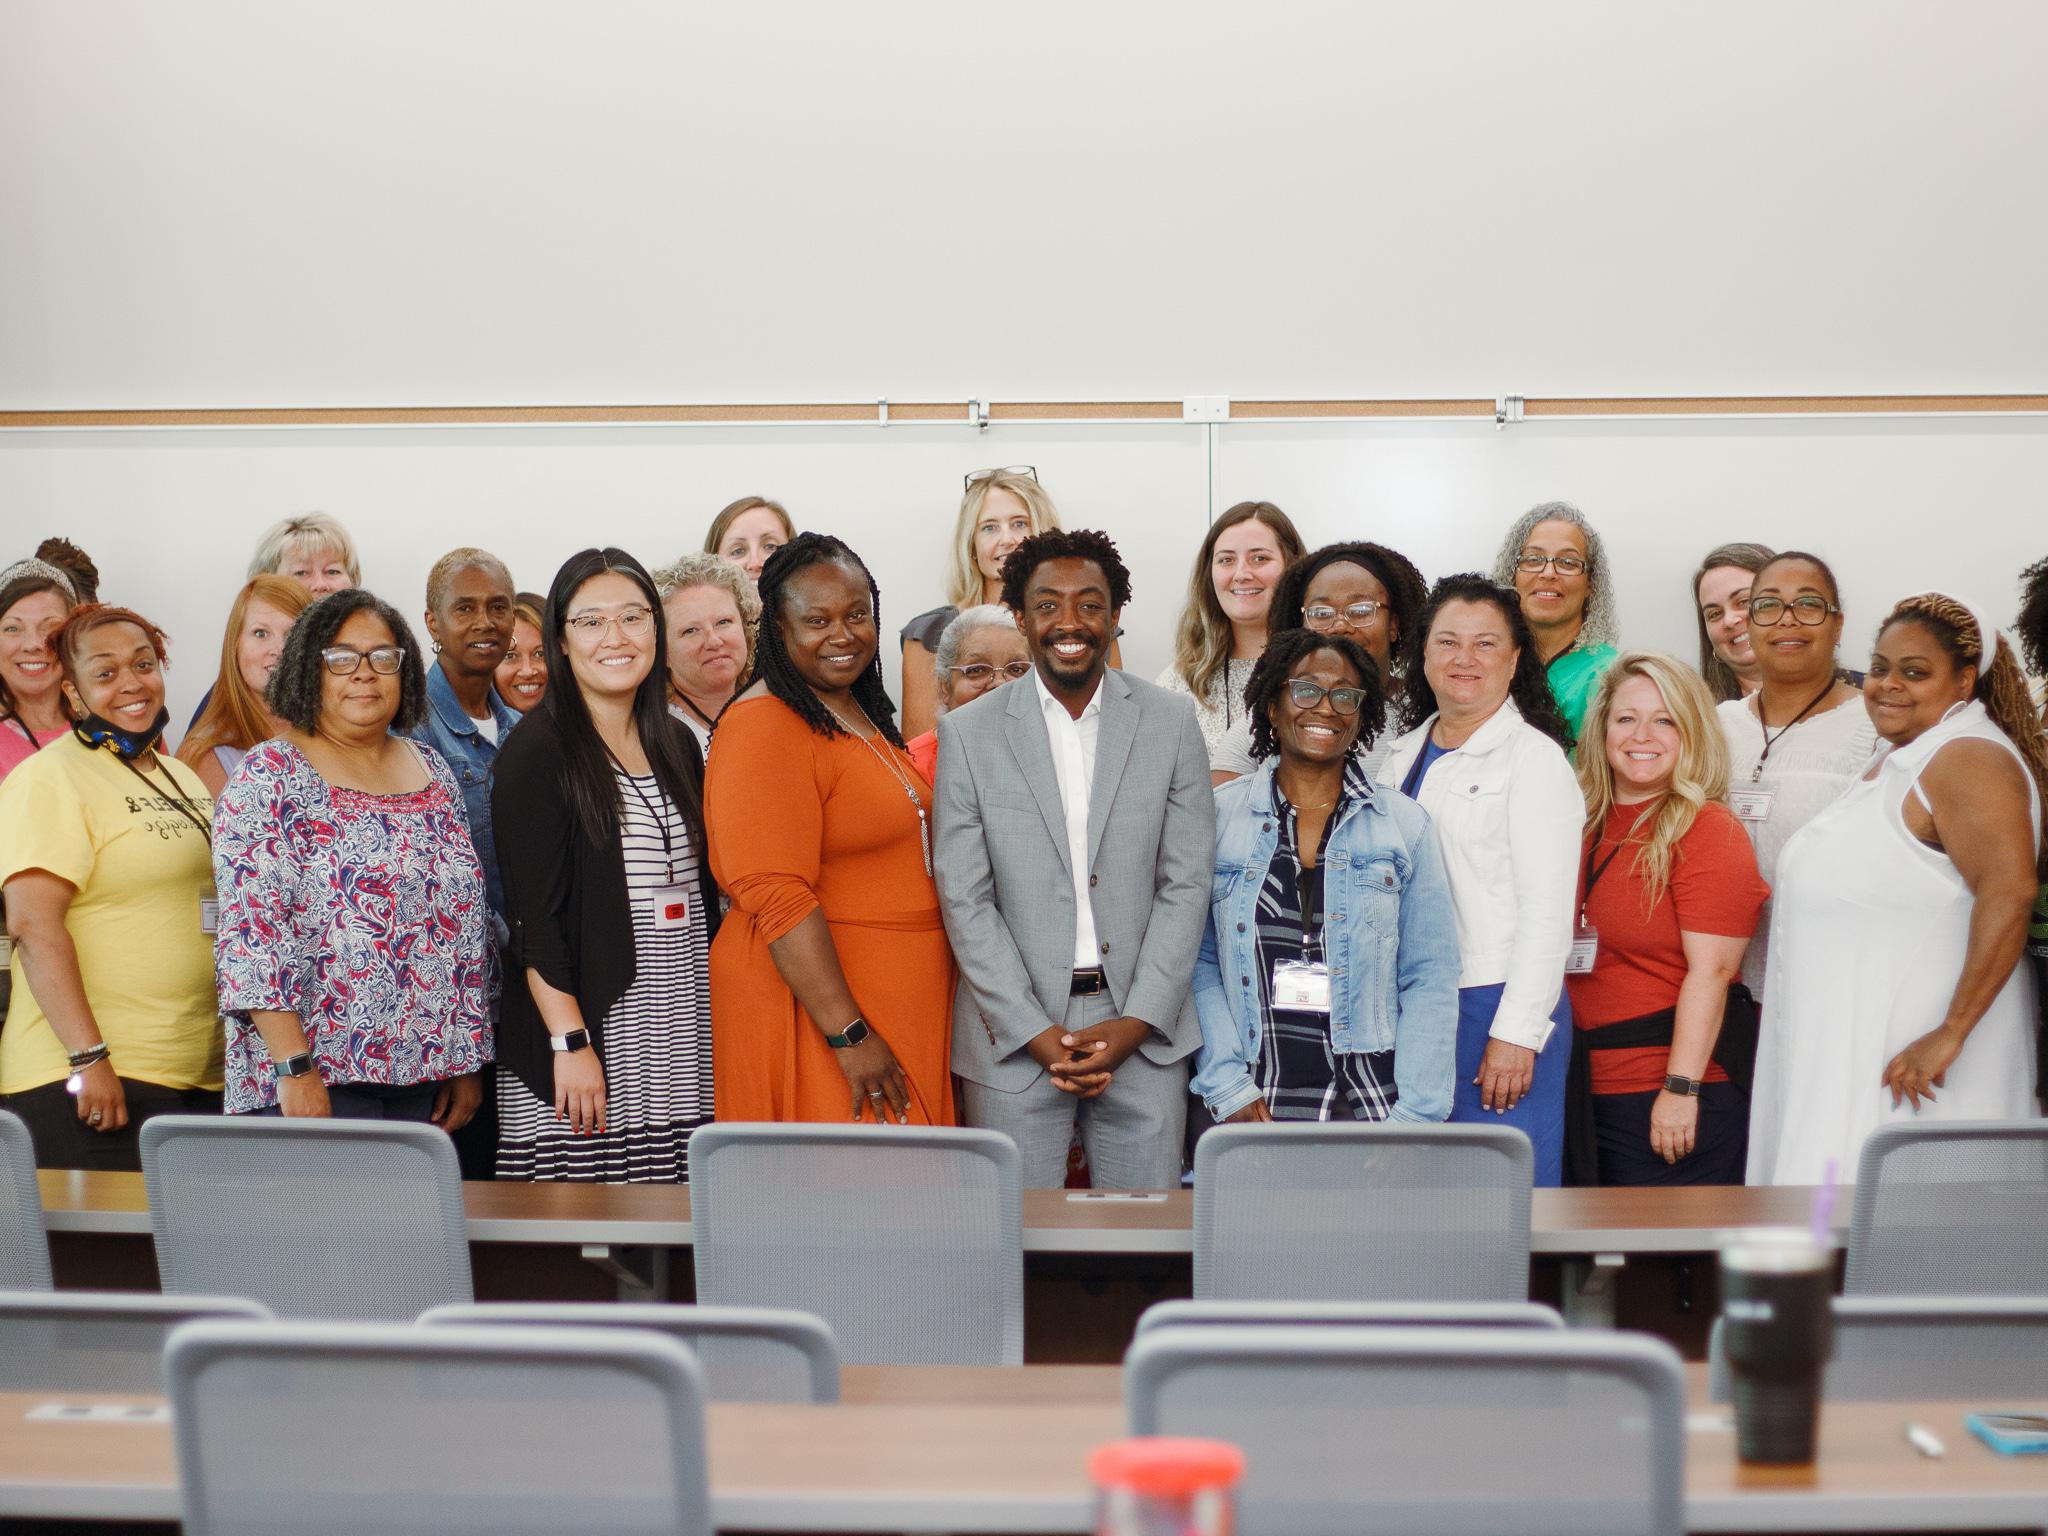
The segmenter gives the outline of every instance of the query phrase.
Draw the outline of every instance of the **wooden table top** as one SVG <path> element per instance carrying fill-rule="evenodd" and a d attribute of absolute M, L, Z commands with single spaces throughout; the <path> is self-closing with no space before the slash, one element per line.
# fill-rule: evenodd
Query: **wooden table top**
<path fill-rule="evenodd" d="M 1757 1225 L 1805 1225 L 1814 1196 L 1811 1188 L 1702 1186 L 1671 1188 L 1538 1189 L 1532 1193 L 1531 1248 L 1537 1254 L 1712 1252 L 1730 1232 Z M 671 1185 L 475 1182 L 463 1186 L 471 1241 L 480 1243 L 589 1244 L 684 1247 L 692 1242 L 688 1188 Z M 1063 1190 L 1026 1190 L 1022 1200 L 1026 1252 L 1124 1254 L 1192 1252 L 1192 1192 L 1170 1191 L 1142 1200 Z M 39 1175 L 46 1221 L 51 1231 L 149 1234 L 148 1210 L 141 1174 L 46 1170 Z M 1848 1218 L 1852 1192 L 1844 1188 L 1835 1202 L 1838 1241 Z"/>
<path fill-rule="evenodd" d="M 751 1530 L 1086 1532 L 1093 1529 L 1093 1498 L 1083 1470 L 1088 1450 L 1123 1433 L 1120 1372 L 1115 1366 L 849 1367 L 843 1376 L 843 1402 L 832 1406 L 713 1404 L 707 1428 L 715 1518 L 722 1529 Z M 1740 1467 L 1726 1411 L 1706 1407 L 1704 1368 L 1690 1367 L 1694 1411 L 1688 1425 L 1687 1524 L 1698 1532 L 2012 1529 L 2048 1526 L 2048 1457 L 1997 1457 L 1964 1429 L 1963 1415 L 1982 1405 L 1935 1402 L 1834 1404 L 1823 1411 L 1820 1456 L 1813 1466 L 1778 1469 Z M 31 1420 L 26 1416 L 48 1396 L 0 1392 L 0 1517 L 68 1516 L 87 1519 L 173 1519 L 179 1512 L 168 1424 Z M 1908 1420 L 1928 1426 L 1947 1443 L 1944 1458 L 1923 1458 L 1902 1437 Z M 158 1404 L 156 1399 L 65 1396 L 64 1402 Z"/>

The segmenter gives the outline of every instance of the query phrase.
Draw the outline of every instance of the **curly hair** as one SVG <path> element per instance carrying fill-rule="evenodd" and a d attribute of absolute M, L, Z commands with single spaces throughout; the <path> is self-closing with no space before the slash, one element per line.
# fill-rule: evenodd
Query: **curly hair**
<path fill-rule="evenodd" d="M 420 724 L 427 706 L 424 667 L 416 638 L 400 612 L 365 589 L 352 587 L 318 598 L 303 611 L 292 627 L 266 693 L 269 713 L 307 735 L 315 731 L 322 706 L 324 665 L 321 652 L 331 647 L 340 628 L 354 615 L 368 610 L 384 623 L 403 652 L 399 673 L 400 696 L 390 729 L 401 734 Z"/>
<path fill-rule="evenodd" d="M 1129 602 L 1132 590 L 1129 573 L 1114 542 L 1105 534 L 1095 530 L 1048 529 L 1025 539 L 1003 560 L 1001 602 L 1015 613 L 1023 613 L 1026 587 L 1040 565 L 1057 559 L 1079 559 L 1095 563 L 1102 571 L 1108 583 L 1111 609 L 1120 610 Z"/>
<path fill-rule="evenodd" d="M 151 621 L 129 608 L 95 602 L 81 603 L 72 608 L 61 627 L 53 634 L 51 644 L 66 678 L 76 687 L 78 683 L 77 669 L 86 638 L 98 630 L 113 624 L 128 623 L 142 630 L 158 662 L 168 663 L 167 634 Z"/>
<path fill-rule="evenodd" d="M 782 622 L 788 581 L 801 571 L 817 564 L 834 564 L 859 577 L 867 586 L 875 631 L 879 637 L 882 624 L 878 585 L 863 560 L 843 541 L 830 535 L 806 531 L 774 551 L 764 564 L 758 585 L 762 613 L 752 672 L 740 691 L 757 678 L 818 735 L 832 737 L 847 731 L 798 672 L 783 637 Z M 879 648 L 850 691 L 868 718 L 891 744 L 901 748 L 905 745 L 895 719 L 895 706 L 884 687 Z"/>
<path fill-rule="evenodd" d="M 1347 751 L 1349 757 L 1368 749 L 1384 728 L 1386 713 L 1385 684 L 1378 667 L 1364 648 L 1348 636 L 1322 634 L 1297 627 L 1272 634 L 1246 685 L 1244 700 L 1250 725 L 1250 754 L 1254 761 L 1262 761 L 1279 751 L 1269 712 L 1291 680 L 1294 668 L 1304 659 L 1323 652 L 1332 653 L 1352 669 L 1365 696 L 1358 710 L 1359 730 Z"/>
<path fill-rule="evenodd" d="M 2029 669 L 2037 676 L 2048 675 L 2048 558 L 2044 558 L 2022 572 L 2022 607 L 2014 626 Z"/>
<path fill-rule="evenodd" d="M 762 605 L 759 595 L 741 567 L 721 554 L 685 553 L 668 566 L 650 572 L 663 605 L 678 592 L 697 586 L 708 586 L 727 592 L 736 606 L 747 641 L 747 652 L 742 670 L 743 674 L 751 670 L 757 643 Z"/>
<path fill-rule="evenodd" d="M 1501 615 L 1518 655 L 1508 694 L 1526 722 L 1571 754 L 1576 743 L 1549 686 L 1546 664 L 1541 659 L 1515 590 L 1500 586 L 1483 574 L 1472 572 L 1443 577 L 1430 592 L 1403 650 L 1406 681 L 1401 724 L 1404 730 L 1415 730 L 1438 711 L 1438 704 L 1426 673 L 1427 641 L 1437 615 L 1451 602 L 1483 603 L 1493 606 Z"/>
<path fill-rule="evenodd" d="M 1287 568 L 1274 591 L 1268 615 L 1269 633 L 1303 626 L 1307 586 L 1320 571 L 1339 563 L 1356 564 L 1371 573 L 1388 593 L 1390 616 L 1390 663 L 1399 675 L 1401 650 L 1425 603 L 1429 585 L 1412 561 L 1396 550 L 1368 540 L 1331 543 L 1306 554 Z"/>
<path fill-rule="evenodd" d="M 1542 502 L 1525 513 L 1508 529 L 1497 554 L 1493 575 L 1496 582 L 1513 589 L 1517 561 L 1534 527 L 1549 521 L 1563 522 L 1579 529 L 1586 543 L 1588 592 L 1579 632 L 1568 651 L 1618 644 L 1618 631 L 1608 560 L 1601 537 L 1577 507 L 1567 501 Z"/>

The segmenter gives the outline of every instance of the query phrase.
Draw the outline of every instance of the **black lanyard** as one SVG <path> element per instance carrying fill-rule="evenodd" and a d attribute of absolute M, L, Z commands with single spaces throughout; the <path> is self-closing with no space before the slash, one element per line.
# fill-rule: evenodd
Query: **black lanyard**
<path fill-rule="evenodd" d="M 117 760 L 154 792 L 166 796 L 185 818 L 199 831 L 211 850 L 210 823 L 198 813 L 196 808 L 175 786 L 175 782 L 166 770 L 166 784 L 160 787 L 133 761 L 116 753 Z"/>
<path fill-rule="evenodd" d="M 1797 714 L 1774 734 L 1763 720 L 1762 697 L 1759 692 L 1757 714 L 1764 741 L 1762 752 L 1752 774 L 1752 783 L 1760 782 L 1764 765 L 1773 746 L 1802 721 L 1824 700 L 1831 694 L 1837 681 L 1831 676 L 1821 693 L 1817 695 Z"/>
<path fill-rule="evenodd" d="M 1579 905 L 1580 922 L 1585 925 L 1590 898 L 1597 883 L 1640 827 L 1645 816 L 1649 814 L 1647 810 L 1639 814 L 1625 836 L 1596 868 L 1593 861 L 1601 840 L 1598 836 L 1587 848 L 1584 870 L 1584 886 Z"/>
<path fill-rule="evenodd" d="M 1317 863 L 1311 867 L 1302 862 L 1299 852 L 1299 811 L 1288 802 L 1291 819 L 1282 822 L 1289 829 L 1288 839 L 1296 867 L 1295 885 L 1301 920 L 1303 957 L 1307 959 L 1311 952 L 1320 952 L 1321 942 L 1316 916 L 1325 882 L 1323 877 L 1324 857 L 1343 798 L 1341 787 L 1337 800 L 1331 805 L 1320 836 Z"/>
<path fill-rule="evenodd" d="M 606 752 L 619 774 L 627 783 L 657 826 L 661 835 L 667 872 L 665 883 L 672 886 L 675 882 L 674 861 L 671 835 L 667 819 L 640 787 L 636 779 L 610 750 L 607 745 Z"/>

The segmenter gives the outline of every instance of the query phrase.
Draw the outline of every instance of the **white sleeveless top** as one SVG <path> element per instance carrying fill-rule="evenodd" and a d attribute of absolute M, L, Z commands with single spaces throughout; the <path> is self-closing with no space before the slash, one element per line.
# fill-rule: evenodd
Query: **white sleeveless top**
<path fill-rule="evenodd" d="M 1767 978 L 1752 1108 L 1747 1181 L 1752 1184 L 1820 1183 L 1831 1158 L 1843 1183 L 1854 1179 L 1863 1141 L 1883 1123 L 2029 1118 L 2035 1113 L 2033 1031 L 2037 1022 L 2031 966 L 2019 964 L 1966 1042 L 1931 1104 L 1893 1106 L 1881 1075 L 1894 1054 L 1941 1023 L 1963 970 L 1974 897 L 1951 860 L 1914 837 L 1903 822 L 1903 803 L 1939 750 L 1957 740 L 1992 740 L 2021 760 L 2012 743 L 1974 700 L 1915 740 L 1884 755 L 1874 781 L 1857 780 L 1789 840 L 1778 859 Z M 2034 848 L 2041 846 L 2042 810 L 2038 789 L 2027 775 Z"/>

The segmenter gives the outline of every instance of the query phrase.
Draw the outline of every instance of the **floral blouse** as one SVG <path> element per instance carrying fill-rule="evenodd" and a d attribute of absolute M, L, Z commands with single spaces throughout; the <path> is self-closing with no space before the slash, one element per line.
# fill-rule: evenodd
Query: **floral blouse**
<path fill-rule="evenodd" d="M 299 1014 L 324 1082 L 418 1085 L 470 1073 L 494 1057 L 491 1023 L 496 962 L 481 866 L 466 829 L 461 794 L 445 761 L 429 747 L 415 745 L 432 778 L 422 790 L 388 796 L 329 785 L 297 747 L 279 738 L 253 748 L 217 798 L 212 855 L 219 903 L 216 961 L 219 1002 L 227 1021 L 225 1107 L 229 1113 L 253 1112 L 277 1101 L 271 1058 L 251 1018 L 251 1011 L 287 1011 Z"/>

